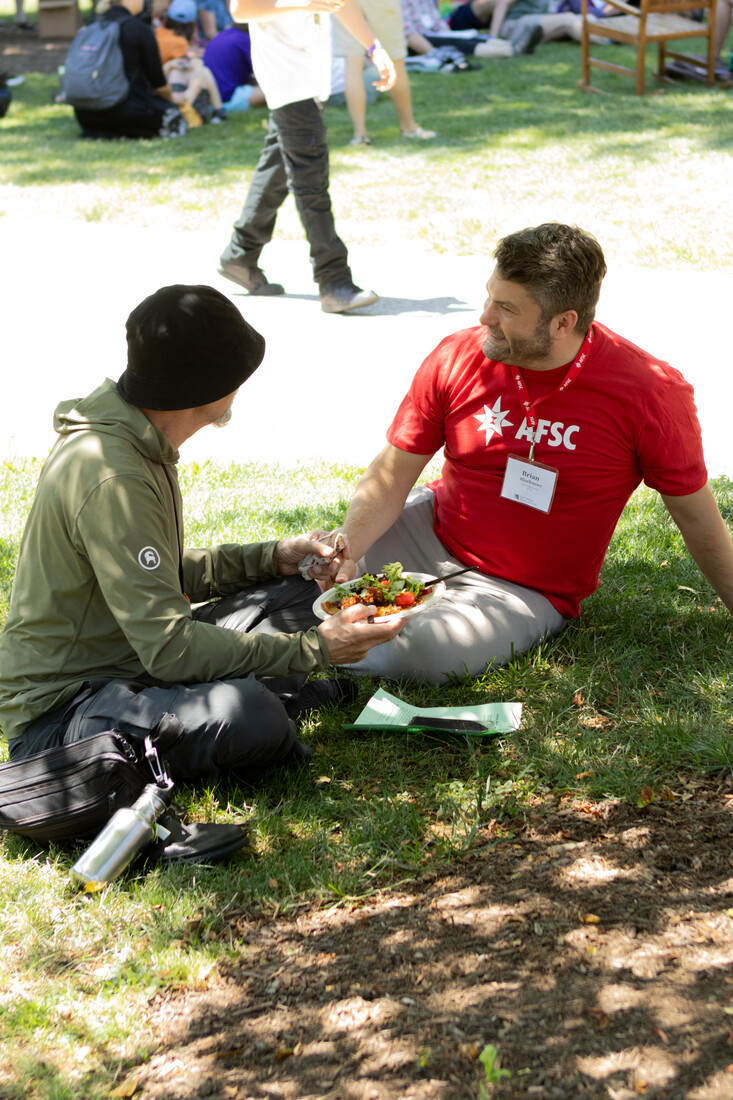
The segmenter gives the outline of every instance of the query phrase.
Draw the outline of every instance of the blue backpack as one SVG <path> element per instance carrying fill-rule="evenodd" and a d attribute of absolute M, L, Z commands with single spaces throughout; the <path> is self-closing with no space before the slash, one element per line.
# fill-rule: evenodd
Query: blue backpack
<path fill-rule="evenodd" d="M 119 42 L 119 23 L 115 21 L 93 23 L 81 29 L 72 41 L 66 60 L 63 78 L 64 101 L 73 107 L 88 110 L 105 110 L 117 105 L 129 95 L 129 82 L 125 73 L 122 53 Z"/>

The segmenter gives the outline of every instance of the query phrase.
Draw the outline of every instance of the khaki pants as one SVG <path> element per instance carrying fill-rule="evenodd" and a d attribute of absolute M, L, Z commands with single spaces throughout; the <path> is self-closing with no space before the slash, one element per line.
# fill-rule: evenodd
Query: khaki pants
<path fill-rule="evenodd" d="M 446 594 L 434 607 L 410 617 L 405 628 L 393 641 L 374 647 L 362 661 L 348 667 L 355 673 L 382 678 L 423 678 L 439 683 L 447 681 L 451 674 L 478 676 L 491 665 L 498 666 L 563 628 L 565 621 L 547 599 L 534 590 L 476 572 L 471 572 L 448 582 Z M 422 487 L 412 490 L 400 518 L 371 548 L 359 565 L 360 571 L 379 572 L 387 562 L 400 561 L 406 571 L 440 575 L 461 567 L 462 563 L 450 555 L 433 531 L 433 492 Z"/>

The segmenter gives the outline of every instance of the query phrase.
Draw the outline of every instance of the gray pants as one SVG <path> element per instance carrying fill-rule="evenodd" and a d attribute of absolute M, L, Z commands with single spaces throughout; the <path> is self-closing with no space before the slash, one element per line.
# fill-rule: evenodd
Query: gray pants
<path fill-rule="evenodd" d="M 446 594 L 434 607 L 410 617 L 404 630 L 392 641 L 373 648 L 363 660 L 349 667 L 353 672 L 383 678 L 424 678 L 439 683 L 447 682 L 451 674 L 478 676 L 490 665 L 500 665 L 563 628 L 565 620 L 544 597 L 534 590 L 473 571 L 448 582 Z M 434 495 L 431 490 L 421 487 L 412 490 L 400 518 L 370 549 L 359 565 L 360 571 L 377 572 L 388 562 L 400 561 L 406 571 L 441 575 L 465 564 L 450 555 L 433 531 Z"/>
<path fill-rule="evenodd" d="M 175 715 L 183 728 L 181 740 L 163 754 L 173 781 L 204 779 L 213 781 L 226 774 L 245 780 L 255 780 L 265 767 L 310 759 L 311 750 L 298 740 L 295 724 L 288 716 L 285 704 L 297 695 L 307 676 L 257 678 L 252 675 L 206 683 L 168 684 L 143 676 L 135 680 L 89 680 L 69 703 L 33 721 L 9 747 L 12 761 L 46 749 L 79 741 L 114 728 L 134 738 L 144 739 L 166 713 Z M 197 607 L 193 617 L 229 629 L 255 633 L 292 632 L 318 624 L 311 605 L 318 594 L 318 586 L 297 576 L 261 583 L 230 597 Z"/>
<path fill-rule="evenodd" d="M 230 240 L 221 257 L 222 261 L 236 261 L 248 267 L 257 267 L 262 249 L 272 239 L 278 211 L 291 191 L 309 244 L 314 278 L 322 289 L 352 283 L 346 247 L 336 231 L 329 192 L 329 160 L 326 129 L 322 109 L 314 99 L 289 104 L 271 111 L 269 128 L 264 147 L 251 180 L 246 199 Z"/>

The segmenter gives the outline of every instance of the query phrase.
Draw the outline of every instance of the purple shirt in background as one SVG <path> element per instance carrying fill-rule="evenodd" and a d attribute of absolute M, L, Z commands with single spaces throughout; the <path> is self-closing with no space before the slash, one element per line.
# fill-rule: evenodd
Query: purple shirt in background
<path fill-rule="evenodd" d="M 252 66 L 250 40 L 250 34 L 236 26 L 231 26 L 220 32 L 207 44 L 204 54 L 204 63 L 213 73 L 222 98 L 225 103 L 231 98 L 236 88 L 242 85 L 256 83 Z"/>

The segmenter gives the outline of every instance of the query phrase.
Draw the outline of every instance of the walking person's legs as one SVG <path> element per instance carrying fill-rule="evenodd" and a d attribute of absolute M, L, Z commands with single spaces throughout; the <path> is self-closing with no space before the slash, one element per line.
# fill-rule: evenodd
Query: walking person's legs
<path fill-rule="evenodd" d="M 278 129 L 271 112 L 269 129 L 261 155 L 257 164 L 239 217 L 234 224 L 231 238 L 220 259 L 219 273 L 256 295 L 275 295 L 284 293 L 284 289 L 280 284 L 268 282 L 259 265 L 260 253 L 273 236 L 278 212 L 288 193 L 288 184 L 280 146 Z"/>
<path fill-rule="evenodd" d="M 329 191 L 329 159 L 326 128 L 321 107 L 314 99 L 308 99 L 276 109 L 271 114 L 277 132 L 287 185 L 293 196 L 309 245 L 314 278 L 319 285 L 337 284 L 351 279 L 346 246 L 336 232 Z"/>
<path fill-rule="evenodd" d="M 322 107 L 312 98 L 273 110 L 272 116 L 277 129 L 288 186 L 293 196 L 309 245 L 314 278 L 319 287 L 322 309 L 326 312 L 344 312 L 365 307 L 377 301 L 379 297 L 374 292 L 363 290 L 354 283 L 349 265 L 346 246 L 336 232 L 329 191 L 329 158 L 326 129 Z"/>
<path fill-rule="evenodd" d="M 398 115 L 402 136 L 407 138 L 428 139 L 438 136 L 435 131 L 425 130 L 416 123 L 413 113 L 409 78 L 403 58 L 394 61 L 396 76 L 396 81 L 389 93 Z"/>

